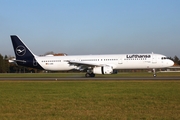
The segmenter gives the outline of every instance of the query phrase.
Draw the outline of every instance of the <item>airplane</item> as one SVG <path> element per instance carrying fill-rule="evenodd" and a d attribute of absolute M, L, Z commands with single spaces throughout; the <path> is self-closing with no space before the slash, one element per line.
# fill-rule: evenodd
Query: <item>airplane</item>
<path fill-rule="evenodd" d="M 151 53 L 145 54 L 114 54 L 94 55 L 82 55 L 52 56 L 38 56 L 33 53 L 25 44 L 23 41 L 21 41 L 19 37 L 15 35 L 11 35 L 12 44 L 14 49 L 14 51 L 16 58 L 12 60 L 10 60 L 14 62 L 18 65 L 34 68 L 50 71 L 59 71 L 78 70 L 80 71 L 87 70 L 85 77 L 95 77 L 95 74 L 112 74 L 117 72 L 117 70 L 122 69 L 152 69 L 153 71 L 153 76 L 156 77 L 156 74 L 155 69 L 160 68 L 166 68 L 174 65 L 174 62 L 164 55 Z"/>

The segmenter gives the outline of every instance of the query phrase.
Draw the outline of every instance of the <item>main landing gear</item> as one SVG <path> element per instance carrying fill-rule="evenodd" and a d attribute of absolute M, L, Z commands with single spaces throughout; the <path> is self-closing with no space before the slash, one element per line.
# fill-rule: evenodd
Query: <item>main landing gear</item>
<path fill-rule="evenodd" d="M 156 77 L 157 76 L 156 73 L 155 69 L 153 69 L 153 77 Z"/>
<path fill-rule="evenodd" d="M 85 75 L 85 77 L 95 77 L 95 75 L 92 70 L 92 68 L 88 68 L 90 69 L 87 69 L 87 71 Z"/>
<path fill-rule="evenodd" d="M 88 71 L 85 75 L 85 77 L 95 77 L 95 74 L 93 73 L 88 73 Z"/>

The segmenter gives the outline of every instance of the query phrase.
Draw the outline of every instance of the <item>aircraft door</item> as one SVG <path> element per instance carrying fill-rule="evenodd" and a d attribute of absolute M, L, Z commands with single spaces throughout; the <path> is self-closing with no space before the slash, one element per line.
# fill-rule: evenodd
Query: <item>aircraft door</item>
<path fill-rule="evenodd" d="M 121 58 L 118 59 L 118 64 L 123 64 L 123 59 Z"/>
<path fill-rule="evenodd" d="M 153 54 L 152 55 L 152 63 L 157 63 L 157 56 Z"/>
<path fill-rule="evenodd" d="M 37 62 L 35 58 L 33 58 L 33 66 L 37 66 Z"/>

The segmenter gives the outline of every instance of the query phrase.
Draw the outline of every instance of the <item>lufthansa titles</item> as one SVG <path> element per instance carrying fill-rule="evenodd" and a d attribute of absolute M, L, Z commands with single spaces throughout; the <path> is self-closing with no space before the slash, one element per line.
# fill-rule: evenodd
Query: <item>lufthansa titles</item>
<path fill-rule="evenodd" d="M 141 54 L 143 55 L 134 54 L 132 55 L 126 55 L 126 58 L 151 58 L 151 55 L 149 55 L 143 54 L 145 55 Z"/>

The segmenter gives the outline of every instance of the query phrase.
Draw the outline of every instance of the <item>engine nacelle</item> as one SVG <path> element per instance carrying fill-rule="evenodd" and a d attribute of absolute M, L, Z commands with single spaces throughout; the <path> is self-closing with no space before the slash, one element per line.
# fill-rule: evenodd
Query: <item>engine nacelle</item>
<path fill-rule="evenodd" d="M 112 74 L 113 72 L 113 68 L 109 66 L 103 66 L 101 67 L 94 67 L 93 69 L 93 73 L 96 74 Z"/>

